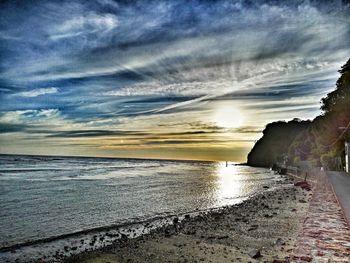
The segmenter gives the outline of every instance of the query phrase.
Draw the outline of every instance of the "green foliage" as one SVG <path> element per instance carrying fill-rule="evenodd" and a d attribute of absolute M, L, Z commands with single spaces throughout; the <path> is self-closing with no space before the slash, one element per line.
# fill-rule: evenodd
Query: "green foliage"
<path fill-rule="evenodd" d="M 271 166 L 278 161 L 283 161 L 284 154 L 288 152 L 289 147 L 297 135 L 301 132 L 307 129 L 311 121 L 302 121 L 295 119 L 289 122 L 277 122 L 271 123 L 267 125 L 263 132 L 263 137 L 256 143 L 251 151 L 248 155 L 248 164 L 252 166 L 260 166 L 267 167 Z"/>
<path fill-rule="evenodd" d="M 263 133 L 263 137 L 256 143 L 251 151 L 248 155 L 248 164 L 254 166 L 263 166 L 267 167 L 281 160 L 282 156 L 288 155 L 290 162 L 297 164 L 303 161 L 307 161 L 314 166 L 318 166 L 322 165 L 331 168 L 335 167 L 334 162 L 335 158 L 343 155 L 344 149 L 344 140 L 350 140 L 350 135 L 349 128 L 345 133 L 343 128 L 348 126 L 350 122 L 350 58 L 340 71 L 341 76 L 336 83 L 336 89 L 328 94 L 321 101 L 321 108 L 323 113 L 312 121 L 302 121 L 295 119 L 290 122 L 276 122 L 268 124 Z"/>
<path fill-rule="evenodd" d="M 326 114 L 334 112 L 340 113 L 344 113 L 344 109 L 348 114 L 350 111 L 350 58 L 345 65 L 339 71 L 341 75 L 336 84 L 336 88 L 333 92 L 328 93 L 326 97 L 321 99 L 322 104 L 321 108 Z"/>
<path fill-rule="evenodd" d="M 320 156 L 322 166 L 327 168 L 328 169 L 335 169 L 336 164 L 335 161 L 335 157 L 337 157 L 336 153 L 333 149 L 333 151 L 329 151 L 326 153 Z"/>

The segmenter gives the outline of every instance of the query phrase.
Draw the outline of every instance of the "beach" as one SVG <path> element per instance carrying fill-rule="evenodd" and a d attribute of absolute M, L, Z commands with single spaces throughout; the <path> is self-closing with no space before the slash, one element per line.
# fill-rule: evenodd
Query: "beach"
<path fill-rule="evenodd" d="M 350 263 L 350 0 L 283 0 L 155 1 L 85 0 L 1 1 L 0 6 L 0 190 L 0 263 L 235 263 Z"/>
<path fill-rule="evenodd" d="M 259 200 L 259 195 L 266 195 L 264 204 L 270 206 L 276 198 L 276 205 L 283 205 L 284 193 L 275 198 L 274 191 L 283 191 L 292 187 L 291 183 L 282 176 L 267 169 L 216 162 L 90 158 L 33 156 L 2 156 L 1 181 L 6 190 L 0 193 L 2 201 L 2 216 L 0 220 L 0 261 L 5 262 L 61 262 L 77 254 L 81 256 L 87 252 L 96 251 L 112 246 L 117 247 L 121 241 L 124 247 L 126 242 L 139 242 L 137 238 L 156 240 L 164 244 L 163 236 L 181 239 L 182 233 L 187 237 L 197 238 L 198 233 L 207 228 L 211 232 L 199 234 L 215 240 L 217 235 L 236 229 L 243 222 L 243 226 L 259 224 L 246 221 L 260 221 L 252 217 L 261 214 L 263 220 L 260 229 L 273 219 L 264 216 L 264 205 L 253 200 Z M 216 221 L 210 220 L 212 214 L 223 215 L 219 225 L 215 225 Z M 270 211 L 272 218 L 276 217 L 272 212 L 279 213 L 279 207 Z M 219 237 L 220 242 L 228 241 L 228 237 Z M 231 222 L 230 230 L 225 228 L 226 222 Z M 230 238 L 239 238 L 240 232 Z M 236 218 L 242 214 L 245 218 Z M 195 235 L 188 235 L 195 230 Z M 225 217 L 231 213 L 230 219 Z M 139 255 L 145 254 L 140 250 Z M 254 233 L 252 228 L 249 233 Z"/>
<path fill-rule="evenodd" d="M 172 224 L 164 226 L 154 230 L 149 234 L 132 239 L 123 236 L 113 244 L 94 251 L 89 251 L 64 259 L 65 262 L 93 263 L 98 262 L 251 262 L 256 260 L 260 262 L 281 262 L 289 258 L 295 246 L 298 234 L 301 228 L 308 209 L 311 192 L 294 186 L 292 178 L 286 178 L 280 188 L 258 194 L 240 204 L 226 207 L 206 212 L 202 212 L 197 215 L 185 215 L 181 217 L 173 217 Z"/>

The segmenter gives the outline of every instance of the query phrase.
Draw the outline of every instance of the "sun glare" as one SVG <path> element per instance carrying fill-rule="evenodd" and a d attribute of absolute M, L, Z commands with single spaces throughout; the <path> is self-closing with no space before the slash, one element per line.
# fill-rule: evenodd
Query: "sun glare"
<path fill-rule="evenodd" d="M 239 108 L 234 106 L 225 105 L 217 108 L 214 113 L 213 117 L 213 121 L 219 126 L 225 128 L 237 128 L 243 125 L 244 117 L 240 109 Z"/>
<path fill-rule="evenodd" d="M 227 165 L 224 164 L 226 163 L 220 162 L 217 167 L 217 174 L 219 179 L 218 182 L 218 191 L 217 193 L 219 197 L 219 200 L 230 200 L 234 203 L 240 201 L 242 201 L 238 198 L 243 195 L 243 191 L 241 183 L 241 176 L 239 172 L 237 172 L 237 167 L 235 166 L 231 163 Z"/>

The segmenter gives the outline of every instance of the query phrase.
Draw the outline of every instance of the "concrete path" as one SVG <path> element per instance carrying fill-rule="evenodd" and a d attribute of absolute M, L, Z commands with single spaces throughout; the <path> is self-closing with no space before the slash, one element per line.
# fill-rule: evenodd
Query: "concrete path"
<path fill-rule="evenodd" d="M 327 174 L 328 178 L 332 184 L 334 191 L 341 206 L 343 210 L 345 216 L 347 220 L 349 227 L 350 225 L 350 174 L 343 172 L 339 172 L 327 171 Z"/>

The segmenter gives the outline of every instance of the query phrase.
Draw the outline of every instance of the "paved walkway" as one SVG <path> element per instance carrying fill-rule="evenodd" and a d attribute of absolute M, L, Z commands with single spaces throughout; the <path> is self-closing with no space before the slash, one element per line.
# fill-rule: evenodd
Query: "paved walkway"
<path fill-rule="evenodd" d="M 350 174 L 343 172 L 335 172 L 327 171 L 327 175 L 333 186 L 334 190 L 335 193 L 339 202 L 342 207 L 349 226 L 350 226 Z"/>
<path fill-rule="evenodd" d="M 310 203 L 309 210 L 296 244 L 296 249 L 294 250 L 291 258 L 291 262 L 316 262 L 320 263 L 339 262 L 350 262 L 350 230 L 348 226 L 342 210 L 335 196 L 331 185 L 324 172 L 318 172 L 316 183 L 313 186 L 313 194 Z"/>

